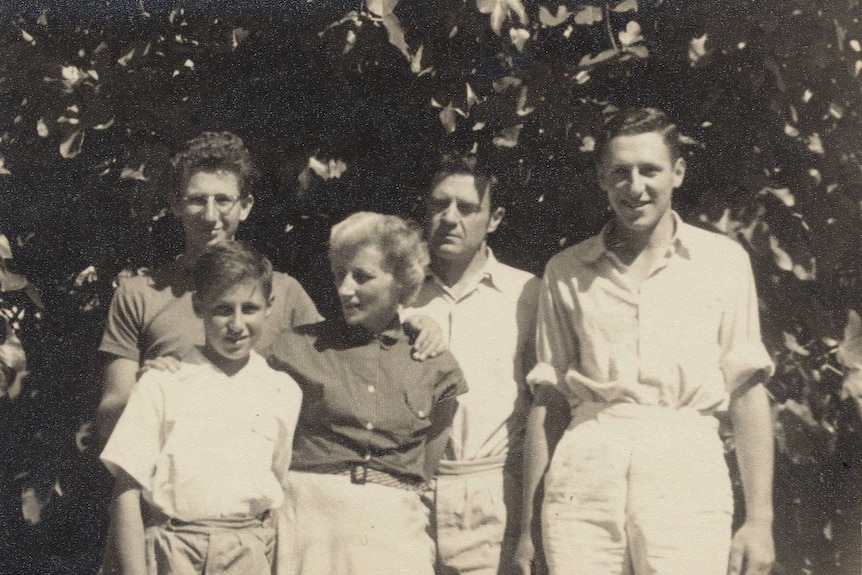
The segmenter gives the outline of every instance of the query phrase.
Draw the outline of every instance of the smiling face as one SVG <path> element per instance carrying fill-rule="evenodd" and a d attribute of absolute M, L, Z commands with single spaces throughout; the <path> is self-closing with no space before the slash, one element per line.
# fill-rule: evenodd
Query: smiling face
<path fill-rule="evenodd" d="M 364 327 L 374 333 L 380 333 L 388 327 L 397 314 L 399 302 L 398 298 L 399 286 L 392 273 L 386 269 L 383 255 L 376 245 L 363 245 L 342 259 L 332 260 L 332 269 L 345 321 L 348 325 Z"/>
<path fill-rule="evenodd" d="M 489 193 L 480 194 L 473 175 L 456 173 L 446 177 L 435 186 L 426 200 L 426 230 L 430 250 L 434 259 L 469 261 L 484 247 L 487 235 L 496 230 L 502 219 L 504 212 L 502 208 L 491 209 Z"/>
<path fill-rule="evenodd" d="M 670 150 L 662 135 L 656 131 L 638 134 L 617 136 L 607 144 L 598 167 L 600 186 L 607 195 L 617 221 L 623 228 L 636 233 L 650 233 L 664 220 L 671 218 L 671 203 L 673 191 L 681 185 L 685 174 L 685 161 L 681 158 L 673 159 Z"/>
<path fill-rule="evenodd" d="M 184 191 L 178 200 L 175 209 L 182 222 L 184 231 L 187 250 L 199 251 L 210 245 L 226 240 L 233 239 L 239 224 L 247 218 L 253 204 L 253 198 L 250 194 L 242 198 L 238 175 L 228 170 L 218 170 L 212 172 L 204 171 L 196 172 L 189 178 Z"/>
<path fill-rule="evenodd" d="M 244 362 L 260 338 L 265 319 L 270 314 L 271 298 L 266 298 L 260 281 L 248 280 L 239 283 L 219 293 L 208 294 L 199 300 L 195 293 L 194 306 L 196 314 L 204 320 L 206 342 L 204 349 L 211 361 L 227 372 L 232 364 Z"/>

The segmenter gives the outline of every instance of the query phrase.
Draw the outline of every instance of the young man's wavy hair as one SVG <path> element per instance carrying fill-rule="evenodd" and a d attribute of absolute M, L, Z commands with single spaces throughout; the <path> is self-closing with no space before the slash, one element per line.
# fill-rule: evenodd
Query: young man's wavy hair
<path fill-rule="evenodd" d="M 602 128 L 597 135 L 594 151 L 596 162 L 601 163 L 604 159 L 604 153 L 610 141 L 619 136 L 636 135 L 655 132 L 661 134 L 670 152 L 672 163 L 681 157 L 681 144 L 679 131 L 675 123 L 671 121 L 665 113 L 655 108 L 647 107 L 623 109 L 615 113 L 606 120 Z"/>

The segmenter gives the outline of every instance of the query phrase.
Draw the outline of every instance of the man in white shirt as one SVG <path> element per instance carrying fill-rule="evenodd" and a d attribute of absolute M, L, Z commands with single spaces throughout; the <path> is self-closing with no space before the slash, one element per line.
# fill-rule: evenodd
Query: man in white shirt
<path fill-rule="evenodd" d="M 773 442 L 769 403 L 763 384 L 774 368 L 761 340 L 756 291 L 747 253 L 731 239 L 685 224 L 671 208 L 672 192 L 682 184 L 686 167 L 679 148 L 679 132 L 662 112 L 649 108 L 622 111 L 608 121 L 596 144 L 597 172 L 615 216 L 598 235 L 559 253 L 547 264 L 537 320 L 537 365 L 527 378 L 536 395 L 529 419 L 525 449 L 525 496 L 517 562 L 522 573 L 529 573 L 534 540 L 531 536 L 533 500 L 544 477 L 541 538 L 550 573 L 669 575 L 684 573 L 766 575 L 774 558 L 771 527 Z M 735 429 L 736 449 L 745 496 L 745 522 L 730 541 L 733 501 L 715 414 L 727 411 Z"/>
<path fill-rule="evenodd" d="M 442 328 L 449 347 L 463 369 L 470 391 L 460 398 L 448 448 L 437 474 L 433 515 L 437 548 L 437 572 L 449 575 L 463 573 L 496 575 L 511 568 L 520 510 L 520 459 L 529 400 L 524 377 L 532 366 L 534 325 L 539 282 L 533 275 L 500 263 L 486 244 L 488 235 L 496 230 L 506 213 L 493 178 L 467 159 L 452 159 L 445 161 L 430 183 L 425 209 L 432 272 L 409 311 L 431 316 Z"/>

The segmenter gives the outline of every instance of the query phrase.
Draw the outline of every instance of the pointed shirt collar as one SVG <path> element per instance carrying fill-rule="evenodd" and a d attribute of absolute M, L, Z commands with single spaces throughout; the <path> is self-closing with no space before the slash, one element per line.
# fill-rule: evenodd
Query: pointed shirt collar
<path fill-rule="evenodd" d="M 499 272 L 501 264 L 499 263 L 490 247 L 486 247 L 487 252 L 487 256 L 485 264 L 468 290 L 465 290 L 464 294 L 472 292 L 478 284 L 483 283 L 501 292 L 499 284 Z M 426 280 L 432 282 L 451 295 L 451 289 L 430 269 Z"/>
<path fill-rule="evenodd" d="M 676 211 L 671 211 L 674 224 L 674 233 L 668 245 L 667 257 L 676 254 L 690 260 L 690 252 L 688 248 L 688 239 L 686 231 L 686 225 Z M 612 250 L 607 246 L 607 237 L 613 223 L 613 219 L 604 226 L 599 234 L 590 239 L 584 259 L 589 262 L 594 262 L 603 256 L 610 257 L 613 261 L 617 260 L 616 256 Z"/>

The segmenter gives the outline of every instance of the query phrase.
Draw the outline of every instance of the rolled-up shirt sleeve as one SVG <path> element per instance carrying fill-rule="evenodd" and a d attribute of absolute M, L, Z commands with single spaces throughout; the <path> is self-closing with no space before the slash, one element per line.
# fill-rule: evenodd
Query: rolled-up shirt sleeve
<path fill-rule="evenodd" d="M 536 328 L 536 364 L 527 376 L 528 386 L 545 385 L 555 385 L 563 383 L 567 370 L 578 362 L 578 339 L 570 316 L 576 312 L 574 299 L 567 297 L 566 282 L 559 279 L 553 259 L 546 268 L 539 297 Z"/>
<path fill-rule="evenodd" d="M 733 394 L 738 388 L 762 382 L 770 377 L 774 371 L 774 365 L 762 342 L 758 308 L 758 301 L 753 274 L 747 253 L 739 247 L 734 281 L 727 283 L 734 287 L 721 319 L 719 339 L 721 349 L 720 366 L 724 375 L 727 392 Z"/>

